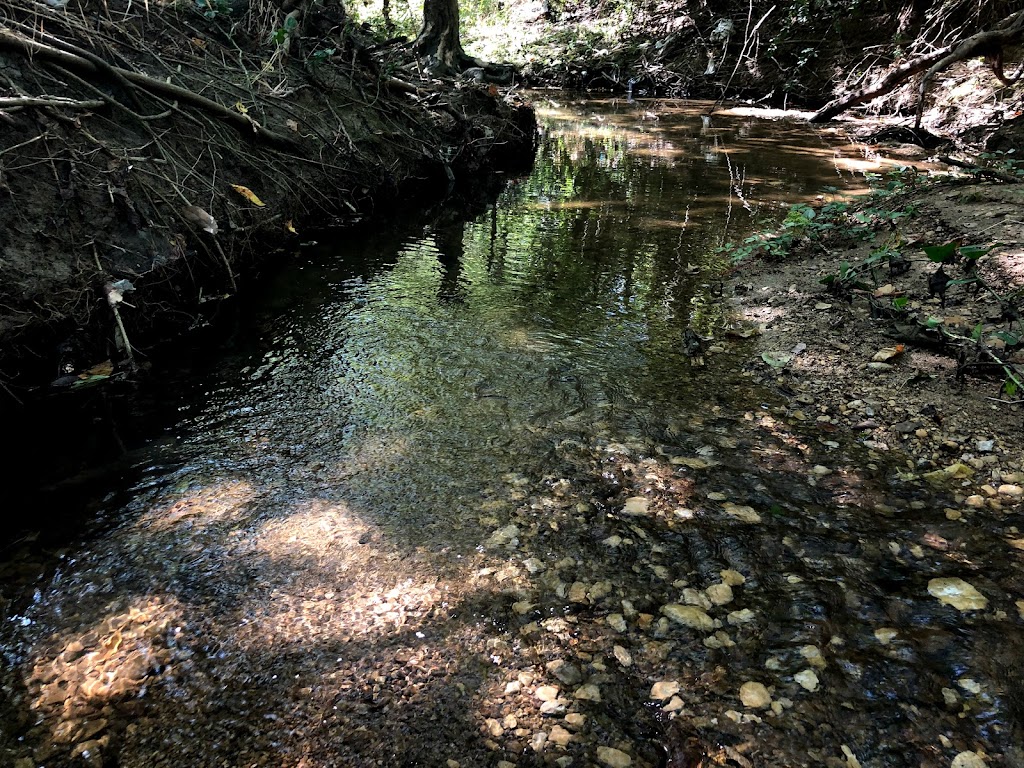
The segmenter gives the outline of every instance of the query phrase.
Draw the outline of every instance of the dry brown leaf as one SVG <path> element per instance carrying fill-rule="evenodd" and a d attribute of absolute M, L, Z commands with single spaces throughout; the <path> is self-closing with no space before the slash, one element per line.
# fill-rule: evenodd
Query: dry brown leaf
<path fill-rule="evenodd" d="M 247 187 L 242 185 L 231 184 L 231 186 L 236 192 L 244 197 L 257 207 L 264 207 L 265 205 L 258 197 L 258 196 Z"/>

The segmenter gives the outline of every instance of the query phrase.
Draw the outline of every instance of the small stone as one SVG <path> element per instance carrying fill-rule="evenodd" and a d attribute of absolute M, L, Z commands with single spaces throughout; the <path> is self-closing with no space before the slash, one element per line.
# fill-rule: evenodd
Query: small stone
<path fill-rule="evenodd" d="M 539 686 L 534 693 L 535 697 L 541 701 L 546 702 L 554 701 L 558 698 L 559 690 L 558 686 L 548 686 Z"/>
<path fill-rule="evenodd" d="M 633 661 L 632 656 L 628 650 L 622 646 L 616 644 L 613 648 L 613 654 L 621 666 L 626 667 L 632 666 Z"/>
<path fill-rule="evenodd" d="M 891 628 L 880 628 L 875 630 L 874 635 L 878 642 L 883 645 L 889 645 L 898 635 L 898 630 Z"/>
<path fill-rule="evenodd" d="M 560 747 L 566 747 L 573 737 L 571 733 L 559 725 L 555 725 L 550 732 L 548 740 Z"/>
<path fill-rule="evenodd" d="M 674 712 L 683 709 L 685 705 L 682 699 L 678 696 L 673 696 L 669 702 L 662 707 L 662 712 Z"/>
<path fill-rule="evenodd" d="M 709 586 L 705 591 L 706 594 L 711 603 L 717 606 L 725 605 L 733 600 L 733 593 L 731 587 L 725 583 L 720 583 Z"/>
<path fill-rule="evenodd" d="M 583 678 L 581 670 L 573 663 L 558 659 L 547 663 L 546 670 L 561 682 L 567 685 L 575 685 L 581 682 Z"/>
<path fill-rule="evenodd" d="M 710 631 L 714 629 L 714 621 L 705 611 L 698 607 L 675 604 L 668 604 L 661 607 L 661 613 L 670 619 L 684 626 L 703 631 Z"/>
<path fill-rule="evenodd" d="M 488 732 L 492 738 L 498 738 L 504 734 L 504 728 L 495 718 L 488 718 L 485 722 Z"/>
<path fill-rule="evenodd" d="M 965 581 L 955 577 L 937 578 L 928 581 L 928 593 L 937 598 L 944 604 L 950 605 L 958 610 L 963 611 L 984 609 L 989 601 L 977 589 Z"/>
<path fill-rule="evenodd" d="M 739 692 L 739 696 L 741 701 L 745 707 L 756 709 L 765 708 L 769 707 L 771 703 L 771 696 L 766 687 L 761 683 L 752 681 L 748 681 L 742 685 Z"/>
<path fill-rule="evenodd" d="M 535 557 L 531 557 L 523 561 L 523 564 L 530 573 L 533 574 L 539 573 L 545 570 L 546 566 L 542 561 Z"/>
<path fill-rule="evenodd" d="M 726 502 L 723 506 L 723 510 L 729 515 L 738 519 L 744 522 L 753 523 L 757 523 L 761 522 L 761 517 L 752 507 L 744 505 L 737 505 L 731 502 Z"/>
<path fill-rule="evenodd" d="M 829 468 L 822 465 L 816 465 L 811 469 L 811 473 L 816 476 L 823 477 L 832 474 L 833 470 Z"/>
<path fill-rule="evenodd" d="M 968 692 L 975 695 L 981 693 L 982 687 L 977 681 L 971 678 L 961 678 L 957 680 L 957 684 L 963 689 Z"/>
<path fill-rule="evenodd" d="M 951 768 L 985 768 L 986 765 L 983 759 L 978 753 L 971 751 L 963 751 L 955 756 L 951 764 Z"/>
<path fill-rule="evenodd" d="M 845 744 L 841 746 L 841 750 L 846 758 L 846 764 L 847 768 L 862 768 L 860 762 L 850 748 Z"/>
<path fill-rule="evenodd" d="M 645 497 L 637 497 L 628 498 L 623 509 L 623 513 L 632 516 L 638 516 L 647 514 L 649 504 L 649 500 Z"/>
<path fill-rule="evenodd" d="M 516 525 L 511 524 L 493 532 L 485 543 L 485 547 L 490 548 L 496 548 L 511 545 L 518 543 L 519 530 Z"/>
<path fill-rule="evenodd" d="M 753 610 L 746 608 L 739 611 L 730 612 L 727 616 L 727 622 L 731 625 L 738 625 L 747 623 L 753 620 L 756 615 Z"/>
<path fill-rule="evenodd" d="M 726 569 L 719 572 L 723 583 L 733 587 L 742 585 L 745 581 L 745 577 L 736 570 Z"/>
<path fill-rule="evenodd" d="M 627 768 L 632 765 L 632 758 L 626 753 L 620 750 L 610 747 L 600 746 L 597 749 L 597 759 L 602 763 L 610 768 Z"/>
<path fill-rule="evenodd" d="M 626 621 L 622 614 L 614 613 L 607 615 L 606 620 L 607 624 L 614 630 L 621 633 L 626 631 L 627 627 Z"/>
<path fill-rule="evenodd" d="M 587 601 L 587 595 L 588 585 L 585 583 L 576 581 L 572 584 L 568 592 L 568 601 L 575 603 L 583 603 Z"/>
<path fill-rule="evenodd" d="M 586 715 L 579 713 L 570 713 L 565 716 L 564 720 L 568 726 L 574 729 L 580 729 L 585 725 L 586 719 Z"/>
<path fill-rule="evenodd" d="M 534 752 L 539 753 L 543 751 L 548 739 L 548 733 L 541 731 L 534 734 L 531 738 L 530 745 Z"/>
<path fill-rule="evenodd" d="M 984 453 L 992 452 L 994 449 L 994 440 L 978 440 L 976 443 L 977 451 Z"/>
<path fill-rule="evenodd" d="M 659 681 L 652 686 L 651 693 L 651 698 L 660 701 L 670 698 L 679 692 L 681 685 L 676 681 Z"/>
<path fill-rule="evenodd" d="M 602 701 L 600 691 L 598 686 L 594 684 L 586 684 L 576 689 L 573 695 L 575 699 L 598 702 Z"/>
<path fill-rule="evenodd" d="M 1022 486 L 1010 484 L 1003 484 L 997 487 L 997 494 L 1008 496 L 1015 498 L 1021 498 L 1024 494 L 1024 489 Z"/>
<path fill-rule="evenodd" d="M 794 680 L 804 688 L 809 691 L 812 692 L 816 690 L 819 684 L 819 680 L 815 672 L 811 669 L 806 669 L 794 675 Z"/>
<path fill-rule="evenodd" d="M 708 596 L 704 593 L 692 588 L 685 588 L 682 595 L 684 604 L 697 606 L 705 610 L 712 608 L 712 603 Z"/>
<path fill-rule="evenodd" d="M 978 494 L 974 494 L 967 497 L 965 501 L 965 504 L 970 507 L 977 508 L 984 507 L 986 503 L 985 497 Z"/>

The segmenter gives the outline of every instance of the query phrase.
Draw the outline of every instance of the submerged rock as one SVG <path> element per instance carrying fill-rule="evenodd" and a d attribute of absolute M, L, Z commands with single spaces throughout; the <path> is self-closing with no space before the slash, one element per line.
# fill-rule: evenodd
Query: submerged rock
<path fill-rule="evenodd" d="M 929 581 L 928 586 L 928 593 L 937 598 L 944 604 L 950 605 L 960 611 L 977 610 L 985 609 L 989 601 L 972 585 L 957 577 L 949 577 L 945 578 L 936 578 Z"/>
<path fill-rule="evenodd" d="M 661 613 L 670 619 L 684 626 L 704 631 L 714 630 L 714 621 L 705 611 L 698 607 L 675 604 L 667 604 L 661 608 Z"/>
<path fill-rule="evenodd" d="M 740 686 L 739 695 L 741 701 L 745 707 L 756 709 L 766 708 L 771 705 L 772 699 L 768 689 L 761 683 L 753 681 L 749 681 Z"/>

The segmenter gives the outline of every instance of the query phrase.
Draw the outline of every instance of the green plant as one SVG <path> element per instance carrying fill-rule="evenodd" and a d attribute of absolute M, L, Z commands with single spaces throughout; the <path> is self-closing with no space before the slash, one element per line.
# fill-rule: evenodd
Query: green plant
<path fill-rule="evenodd" d="M 231 6 L 229 0 L 195 0 L 195 6 L 207 19 L 214 19 L 221 14 L 230 14 L 231 10 Z"/>

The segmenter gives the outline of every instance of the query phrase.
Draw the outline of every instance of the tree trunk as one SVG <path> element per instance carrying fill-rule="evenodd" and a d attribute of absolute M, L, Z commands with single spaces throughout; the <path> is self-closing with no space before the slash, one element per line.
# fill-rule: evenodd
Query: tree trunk
<path fill-rule="evenodd" d="M 428 60 L 428 68 L 435 70 L 440 74 L 447 74 L 461 71 L 469 66 L 473 66 L 477 63 L 463 51 L 460 39 L 460 18 L 458 0 L 424 0 L 423 12 L 424 16 L 422 29 L 414 44 L 414 48 L 419 56 Z"/>

